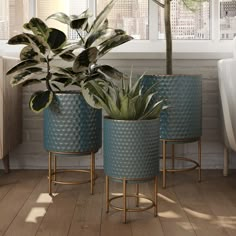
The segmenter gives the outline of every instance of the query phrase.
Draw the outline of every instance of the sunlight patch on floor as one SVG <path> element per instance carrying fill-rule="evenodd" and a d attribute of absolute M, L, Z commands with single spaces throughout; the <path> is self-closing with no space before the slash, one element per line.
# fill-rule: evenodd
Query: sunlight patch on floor
<path fill-rule="evenodd" d="M 158 214 L 160 217 L 174 219 L 179 219 L 182 217 L 176 213 L 172 211 L 165 211 L 163 212 L 159 212 Z"/>
<path fill-rule="evenodd" d="M 212 216 L 208 214 L 205 214 L 200 212 L 194 211 L 190 209 L 186 208 L 183 208 L 188 214 L 194 217 L 201 219 L 207 220 L 211 220 L 212 218 Z"/>
<path fill-rule="evenodd" d="M 169 198 L 159 193 L 158 192 L 158 197 L 170 203 L 174 203 L 172 204 L 176 203 L 176 202 Z"/>
<path fill-rule="evenodd" d="M 33 207 L 30 211 L 28 215 L 25 220 L 25 222 L 30 223 L 37 223 L 37 218 L 42 217 L 46 214 L 46 209 L 43 207 Z"/>

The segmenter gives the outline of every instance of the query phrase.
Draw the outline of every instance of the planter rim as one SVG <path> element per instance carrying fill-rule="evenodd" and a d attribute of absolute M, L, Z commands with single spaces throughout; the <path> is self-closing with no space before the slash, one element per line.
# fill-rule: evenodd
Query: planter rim
<path fill-rule="evenodd" d="M 79 91 L 73 90 L 68 90 L 64 91 L 55 91 L 54 94 L 78 94 L 82 95 L 83 94 Z"/>
<path fill-rule="evenodd" d="M 136 120 L 124 120 L 114 119 L 108 116 L 104 116 L 104 119 L 107 120 L 117 122 L 124 123 L 133 122 L 137 123 L 135 122 L 140 123 L 142 123 L 150 121 L 160 120 L 160 117 L 153 119 Z"/>
<path fill-rule="evenodd" d="M 198 77 L 202 77 L 202 75 L 200 74 L 171 74 L 173 75 L 167 74 L 145 74 L 144 77 L 146 76 L 159 77 L 170 77 L 170 78 L 175 76 L 179 76 L 186 77 L 191 76 Z"/>

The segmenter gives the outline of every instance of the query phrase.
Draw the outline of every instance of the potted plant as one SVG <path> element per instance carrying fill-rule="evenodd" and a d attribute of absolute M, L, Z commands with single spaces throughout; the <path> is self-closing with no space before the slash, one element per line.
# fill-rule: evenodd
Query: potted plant
<path fill-rule="evenodd" d="M 111 75 L 115 78 L 120 78 L 122 73 L 108 65 L 100 65 L 96 62 L 113 48 L 133 39 L 122 30 L 109 28 L 108 23 L 106 19 L 108 14 L 117 0 L 112 0 L 96 18 L 90 23 L 92 17 L 88 10 L 77 16 L 68 16 L 63 13 L 56 13 L 50 16 L 49 19 L 54 19 L 67 24 L 78 33 L 79 39 L 74 42 L 68 42 L 65 34 L 58 29 L 50 28 L 40 18 L 32 18 L 28 23 L 24 24 L 24 28 L 30 32 L 17 35 L 8 40 L 8 44 L 14 45 L 19 44 L 27 45 L 21 50 L 20 57 L 21 62 L 7 72 L 7 75 L 11 76 L 11 85 L 16 86 L 21 85 L 25 86 L 37 84 L 43 84 L 44 88 L 33 93 L 30 99 L 29 104 L 31 110 L 37 113 L 44 111 L 44 148 L 50 152 L 59 153 L 90 153 L 94 154 L 101 146 L 101 110 L 90 107 L 85 101 L 81 92 L 81 84 L 91 80 L 107 80 L 107 75 Z"/>
<path fill-rule="evenodd" d="M 202 133 L 202 94 L 201 75 L 173 75 L 172 64 L 172 45 L 171 22 L 171 0 L 166 0 L 162 2 L 158 0 L 152 0 L 164 9 L 165 25 L 166 49 L 166 71 L 167 75 L 147 76 L 145 78 L 145 84 L 149 86 L 154 83 L 159 82 L 159 96 L 163 97 L 168 101 L 169 109 L 161 113 L 160 120 L 160 137 L 163 143 L 163 187 L 166 187 L 166 171 L 175 171 L 174 166 L 174 143 L 181 143 L 199 141 L 199 150 L 201 150 L 201 145 L 200 140 Z M 172 142 L 172 169 L 166 170 L 166 146 L 167 142 Z M 182 0 L 183 4 L 189 9 L 193 11 L 196 10 L 200 2 L 204 2 L 206 0 Z M 189 169 L 199 168 L 199 182 L 201 178 L 200 172 L 201 156 L 199 156 L 199 162 L 196 162 L 187 158 L 183 158 L 186 160 L 194 163 L 194 167 Z"/>
<path fill-rule="evenodd" d="M 131 76 L 127 85 L 127 80 L 122 79 L 120 84 L 113 83 L 112 81 L 106 82 L 102 81 L 90 81 L 83 87 L 84 93 L 84 97 L 91 106 L 102 107 L 107 115 L 104 119 L 104 128 L 103 132 L 104 142 L 103 148 L 104 154 L 104 170 L 106 177 L 106 193 L 107 213 L 109 210 L 109 203 L 113 208 L 124 211 L 124 222 L 126 222 L 126 213 L 129 211 L 141 211 L 136 209 L 128 209 L 126 205 L 126 199 L 129 195 L 126 192 L 126 183 L 136 183 L 138 188 L 138 184 L 149 180 L 155 179 L 155 190 L 154 199 L 150 207 L 140 209 L 145 210 L 154 206 L 154 214 L 157 215 L 157 178 L 159 171 L 159 144 L 160 140 L 159 131 L 159 117 L 160 113 L 163 108 L 163 101 L 159 100 L 153 103 L 152 98 L 158 92 L 153 92 L 153 88 L 156 87 L 156 83 L 142 94 L 142 84 L 143 76 L 141 76 L 134 85 L 132 85 Z M 109 178 L 116 181 L 123 183 L 123 192 L 122 196 L 124 200 L 122 209 L 115 206 L 110 202 L 118 197 L 109 198 Z M 137 189 L 136 195 L 131 195 L 137 199 L 137 205 L 140 196 Z"/>

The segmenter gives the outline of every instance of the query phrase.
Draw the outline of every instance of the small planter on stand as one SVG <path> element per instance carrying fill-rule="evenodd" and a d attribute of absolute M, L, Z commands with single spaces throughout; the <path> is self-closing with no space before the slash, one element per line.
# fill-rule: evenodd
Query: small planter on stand
<path fill-rule="evenodd" d="M 159 135 L 159 119 L 145 120 L 116 120 L 108 118 L 104 118 L 104 169 L 106 177 L 106 209 L 109 213 L 109 206 L 117 210 L 123 211 L 123 222 L 127 223 L 127 218 L 126 216 L 127 212 L 135 212 L 144 211 L 153 207 L 154 207 L 154 216 L 157 216 L 157 194 L 158 188 L 157 186 L 159 170 L 159 144 L 160 140 Z M 151 198 L 144 195 L 140 195 L 139 190 L 139 184 L 154 180 L 154 198 Z M 110 197 L 109 188 L 109 179 L 123 184 L 123 192 L 120 196 Z M 127 199 L 128 197 L 136 198 L 136 208 L 127 208 Z M 136 184 L 136 192 L 133 194 L 127 194 L 127 184 Z M 123 198 L 123 206 L 117 206 L 112 203 L 112 201 L 118 198 Z M 139 201 L 140 197 L 150 201 L 149 206 L 143 206 Z"/>
<path fill-rule="evenodd" d="M 101 136 L 101 126 L 102 114 L 101 110 L 90 107 L 86 102 L 81 94 L 77 92 L 69 93 L 63 92 L 56 95 L 53 102 L 50 105 L 44 112 L 44 147 L 49 153 L 49 168 L 48 172 L 49 180 L 49 194 L 52 195 L 52 183 L 65 184 L 78 184 L 90 182 L 90 189 L 92 195 L 95 178 L 95 154 L 101 146 L 102 141 Z M 57 169 L 56 156 L 75 156 L 86 155 L 91 154 L 90 166 L 89 170 L 80 169 L 72 170 L 64 170 L 68 172 L 72 171 L 89 173 L 90 177 L 88 180 L 82 181 L 65 181 L 57 179 L 57 173 L 65 171 L 58 171 Z"/>

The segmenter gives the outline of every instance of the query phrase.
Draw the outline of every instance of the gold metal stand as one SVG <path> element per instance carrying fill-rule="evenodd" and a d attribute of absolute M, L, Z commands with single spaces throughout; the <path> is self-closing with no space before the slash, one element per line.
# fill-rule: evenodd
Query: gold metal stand
<path fill-rule="evenodd" d="M 90 182 L 90 193 L 93 194 L 94 192 L 94 186 L 96 177 L 95 172 L 95 152 L 87 153 L 75 153 L 55 152 L 49 151 L 48 162 L 48 170 L 49 190 L 49 194 L 52 195 L 52 183 L 56 184 L 71 185 L 77 185 Z M 90 160 L 90 169 L 86 170 L 87 169 L 79 169 L 61 170 L 57 170 L 57 156 L 55 155 L 77 155 L 84 155 L 89 154 L 91 155 Z M 67 181 L 57 180 L 57 174 L 62 173 L 64 172 L 77 172 L 88 173 L 90 176 L 90 178 L 82 181 Z"/>
<path fill-rule="evenodd" d="M 192 139 L 173 140 L 169 140 L 161 139 L 162 143 L 163 161 L 163 166 L 162 170 L 163 174 L 163 182 L 162 184 L 163 188 L 166 188 L 166 173 L 169 172 L 173 172 L 171 173 L 177 172 L 192 171 L 190 170 L 198 169 L 198 181 L 201 182 L 201 139 L 199 138 L 194 138 Z M 193 160 L 189 158 L 183 157 L 175 157 L 175 146 L 173 145 L 180 143 L 190 143 L 193 142 L 198 142 L 198 161 Z M 166 159 L 168 159 L 166 152 L 167 143 L 169 142 L 172 145 L 171 154 L 172 167 L 171 169 L 167 169 L 166 166 Z M 175 169 L 175 161 L 178 160 L 193 163 L 193 166 L 185 168 L 177 169 Z"/>
<path fill-rule="evenodd" d="M 110 207 L 119 211 L 123 211 L 123 223 L 127 223 L 127 212 L 138 212 L 145 211 L 153 207 L 154 207 L 154 217 L 156 217 L 157 216 L 158 208 L 157 196 L 158 192 L 158 178 L 156 175 L 154 178 L 142 179 L 136 179 L 116 178 L 106 176 L 106 210 L 107 214 L 109 211 L 109 207 Z M 151 198 L 139 193 L 139 183 L 143 181 L 152 180 L 154 179 L 154 197 L 152 200 Z M 109 198 L 110 193 L 109 192 L 109 178 L 121 181 L 123 185 L 123 192 L 121 195 Z M 132 183 L 138 182 L 136 184 L 136 193 L 134 194 L 127 194 L 127 184 L 129 184 L 129 182 Z M 128 208 L 127 205 L 127 198 L 130 198 L 128 197 L 136 198 L 136 208 Z M 111 203 L 114 200 L 119 198 L 123 198 L 123 202 L 122 207 L 117 206 Z M 150 204 L 147 206 L 142 206 L 140 203 L 140 199 L 150 200 Z"/>

